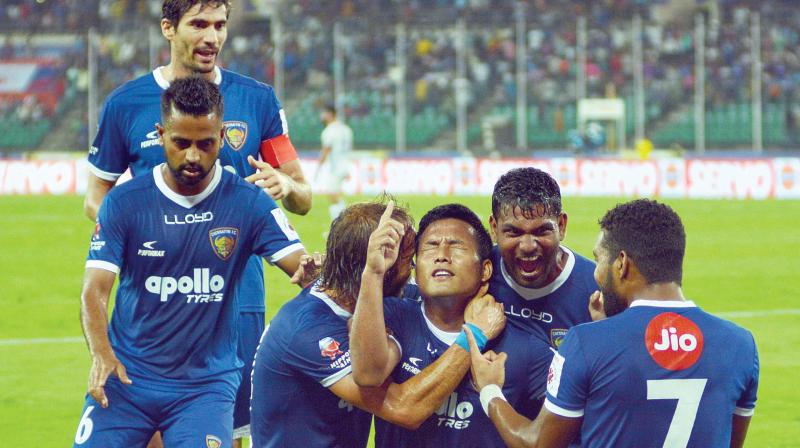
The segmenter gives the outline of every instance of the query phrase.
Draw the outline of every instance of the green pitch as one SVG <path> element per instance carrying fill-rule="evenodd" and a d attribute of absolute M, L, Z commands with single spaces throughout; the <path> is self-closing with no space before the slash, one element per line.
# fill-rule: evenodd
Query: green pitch
<path fill-rule="evenodd" d="M 80 416 L 90 362 L 87 349 L 80 340 L 79 299 L 84 262 L 93 225 L 82 214 L 82 197 L 0 197 L 0 402 L 0 432 L 6 445 L 24 447 L 58 447 L 71 446 Z M 800 444 L 800 358 L 797 351 L 800 346 L 800 230 L 800 201 L 703 201 L 669 200 L 687 226 L 688 244 L 684 281 L 685 294 L 709 311 L 729 313 L 733 320 L 754 332 L 761 356 L 761 383 L 756 413 L 751 424 L 747 445 L 753 447 L 788 447 Z M 598 230 L 596 222 L 603 212 L 620 200 L 608 198 L 587 199 L 565 198 L 565 210 L 570 214 L 566 244 L 584 255 L 589 255 Z M 309 250 L 323 250 L 323 234 L 329 222 L 325 200 L 321 198 L 308 216 L 291 218 Z M 297 291 L 278 270 L 267 268 L 268 318 Z M 432 206 L 454 200 L 447 197 L 414 197 L 399 198 L 408 203 L 417 219 Z M 458 198 L 487 220 L 490 206 L 488 197 Z"/>

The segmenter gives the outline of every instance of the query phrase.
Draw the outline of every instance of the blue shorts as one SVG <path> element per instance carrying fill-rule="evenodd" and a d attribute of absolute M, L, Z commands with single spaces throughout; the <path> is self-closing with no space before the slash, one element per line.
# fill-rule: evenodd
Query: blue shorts
<path fill-rule="evenodd" d="M 207 389 L 201 390 L 168 392 L 141 387 L 134 384 L 125 386 L 116 377 L 110 377 L 104 389 L 110 406 L 104 409 L 91 396 L 87 394 L 74 442 L 74 448 L 115 447 L 145 447 L 155 431 L 161 431 L 164 445 L 171 448 L 187 447 L 230 447 L 232 442 L 233 397 L 231 393 Z"/>
<path fill-rule="evenodd" d="M 244 364 L 242 371 L 242 379 L 236 397 L 233 420 L 234 438 L 238 438 L 250 435 L 249 427 L 250 423 L 251 374 L 253 366 L 253 360 L 262 334 L 264 330 L 265 321 L 264 312 L 241 312 L 239 316 L 239 325 L 238 329 L 239 335 L 237 354 Z"/>

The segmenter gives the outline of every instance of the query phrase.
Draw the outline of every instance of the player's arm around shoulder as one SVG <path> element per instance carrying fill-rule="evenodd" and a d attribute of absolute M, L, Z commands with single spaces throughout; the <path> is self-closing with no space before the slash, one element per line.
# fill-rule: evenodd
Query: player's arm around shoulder
<path fill-rule="evenodd" d="M 454 342 L 439 358 L 403 383 L 395 383 L 388 379 L 379 387 L 363 387 L 346 378 L 339 388 L 330 390 L 359 407 L 401 427 L 412 430 L 417 428 L 432 415 L 445 399 L 449 395 L 458 387 L 470 367 L 470 351 L 481 351 L 489 338 L 496 337 L 502 330 L 505 324 L 505 318 L 501 305 L 497 304 L 482 288 L 473 301 L 477 305 L 469 307 L 465 314 L 466 326 L 481 334 L 481 347 L 476 342 L 473 347 L 467 346 L 465 329 Z M 411 310 L 412 302 L 406 300 L 389 298 L 388 301 L 397 303 L 396 311 Z M 410 312 L 408 316 L 393 316 L 396 320 L 411 319 L 414 314 Z M 348 394 L 348 398 L 338 394 Z"/>

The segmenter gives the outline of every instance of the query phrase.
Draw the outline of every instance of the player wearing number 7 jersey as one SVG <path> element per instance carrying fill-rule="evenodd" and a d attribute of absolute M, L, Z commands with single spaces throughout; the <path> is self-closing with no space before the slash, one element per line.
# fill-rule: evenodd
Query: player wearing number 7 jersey
<path fill-rule="evenodd" d="M 759 367 L 755 343 L 749 331 L 705 312 L 683 297 L 681 289 L 685 237 L 684 228 L 677 214 L 667 206 L 650 200 L 636 200 L 611 209 L 600 221 L 602 231 L 593 252 L 598 263 L 594 274 L 601 291 L 592 296 L 590 306 L 594 315 L 608 315 L 608 319 L 576 326 L 570 329 L 550 367 L 545 405 L 534 423 L 516 413 L 504 399 L 497 386 L 502 384 L 503 366 L 483 356 L 472 355 L 473 368 L 484 408 L 508 445 L 566 447 L 580 428 L 586 447 L 742 447 L 755 404 Z"/>

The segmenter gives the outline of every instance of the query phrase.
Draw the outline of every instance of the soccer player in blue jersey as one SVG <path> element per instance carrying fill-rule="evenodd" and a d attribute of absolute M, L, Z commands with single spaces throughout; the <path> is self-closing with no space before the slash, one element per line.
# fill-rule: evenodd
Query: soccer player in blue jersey
<path fill-rule="evenodd" d="M 514 169 L 505 174 L 496 182 L 492 197 L 492 214 L 489 221 L 491 230 L 497 244 L 493 249 L 492 258 L 494 268 L 488 292 L 504 305 L 510 324 L 548 340 L 553 347 L 557 348 L 570 327 L 591 321 L 586 301 L 598 289 L 593 277 L 594 263 L 562 244 L 566 235 L 568 218 L 562 207 L 560 189 L 556 181 L 544 171 L 531 167 Z"/>
<path fill-rule="evenodd" d="M 344 210 L 332 223 L 320 280 L 282 307 L 262 337 L 256 357 L 253 373 L 253 391 L 251 417 L 254 447 L 366 447 L 372 413 L 407 428 L 417 428 L 457 386 L 469 368 L 469 355 L 463 347 L 455 346 L 448 350 L 441 348 L 438 361 L 427 367 L 420 365 L 416 376 L 401 384 L 386 382 L 374 387 L 359 387 L 351 374 L 348 322 L 356 305 L 362 276 L 369 252 L 372 262 L 382 264 L 386 274 L 378 288 L 390 294 L 398 294 L 409 277 L 414 249 L 414 235 L 408 213 L 391 202 L 386 206 L 380 203 L 354 204 Z M 473 305 L 464 312 L 464 318 L 490 337 L 497 334 L 506 321 L 501 307 L 489 296 L 474 299 Z M 385 236 L 377 250 L 372 245 Z"/>
<path fill-rule="evenodd" d="M 467 349 L 466 335 L 463 330 L 465 309 L 482 285 L 487 283 L 492 273 L 490 236 L 475 213 L 460 204 L 448 204 L 431 209 L 420 221 L 416 252 L 416 278 L 422 302 L 383 297 L 384 268 L 369 261 L 364 271 L 351 334 L 351 352 L 355 380 L 369 385 L 382 384 L 388 376 L 393 382 L 403 383 L 417 377 L 420 371 L 433 364 L 445 351 Z M 376 420 L 376 447 L 502 446 L 502 440 L 490 421 L 480 409 L 479 395 L 468 377 L 460 378 L 458 387 L 415 432 L 381 419 Z M 514 327 L 508 326 L 497 338 L 489 342 L 479 329 L 472 327 L 473 331 L 479 334 L 484 346 L 493 352 L 501 352 L 507 368 L 504 390 L 512 402 L 532 418 L 538 413 L 545 390 L 546 373 L 553 355 L 546 341 Z M 377 243 L 369 247 L 380 255 L 381 248 Z M 388 332 L 397 344 L 386 338 Z"/>
<path fill-rule="evenodd" d="M 602 293 L 591 305 L 603 308 L 608 319 L 571 328 L 551 364 L 548 375 L 547 396 L 542 412 L 533 422 L 515 412 L 499 389 L 503 382 L 503 364 L 480 356 L 473 356 L 473 371 L 492 420 L 509 446 L 564 447 L 581 428 L 585 447 L 630 447 L 653 446 L 676 447 L 742 447 L 755 405 L 759 373 L 758 355 L 752 334 L 741 327 L 707 313 L 685 298 L 681 289 L 683 260 L 685 251 L 685 232 L 679 216 L 668 206 L 651 200 L 641 199 L 616 206 L 600 220 L 601 233 L 593 251 L 598 264 L 594 274 Z"/>
<path fill-rule="evenodd" d="M 193 75 L 200 76 L 219 85 L 226 102 L 224 121 L 224 143 L 219 158 L 225 168 L 264 188 L 276 201 L 281 200 L 286 210 L 304 215 L 311 207 L 311 189 L 303 174 L 295 151 L 289 138 L 286 117 L 272 87 L 239 74 L 217 67 L 217 57 L 226 42 L 230 4 L 229 0 L 164 0 L 162 6 L 161 31 L 170 44 L 171 62 L 121 86 L 109 95 L 102 110 L 97 134 L 89 154 L 90 172 L 84 207 L 88 217 L 94 221 L 101 202 L 120 176 L 129 168 L 134 177 L 150 173 L 153 167 L 165 161 L 155 125 L 160 119 L 160 95 L 174 80 Z M 263 266 L 260 257 L 252 257 L 236 291 L 242 314 L 239 353 L 244 363 L 243 379 L 237 400 L 236 419 L 237 434 L 247 434 L 250 367 L 259 337 L 264 327 L 265 298 Z"/>
<path fill-rule="evenodd" d="M 104 198 L 90 247 L 81 299 L 81 320 L 92 358 L 89 388 L 75 440 L 75 447 L 144 447 L 155 431 L 161 431 L 167 447 L 231 446 L 234 402 L 243 366 L 236 354 L 239 308 L 234 291 L 251 255 L 264 256 L 288 274 L 294 273 L 304 249 L 280 208 L 264 191 L 222 168 L 217 159 L 224 135 L 222 97 L 217 85 L 196 76 L 175 81 L 165 92 L 162 99 L 162 125 L 157 130 L 164 147 L 167 163 L 114 189 Z M 110 325 L 107 318 L 107 304 L 117 273 L 121 277 Z"/>

